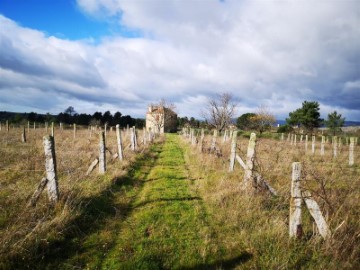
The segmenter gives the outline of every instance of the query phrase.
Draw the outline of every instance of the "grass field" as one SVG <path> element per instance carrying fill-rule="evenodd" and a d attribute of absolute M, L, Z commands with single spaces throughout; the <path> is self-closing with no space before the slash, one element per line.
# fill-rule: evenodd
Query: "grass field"
<path fill-rule="evenodd" d="M 125 163 L 109 161 L 108 172 L 102 176 L 94 174 L 86 177 L 81 173 L 76 174 L 76 167 L 80 166 L 84 172 L 97 151 L 96 139 L 85 139 L 85 135 L 80 137 L 75 145 L 70 132 L 67 136 L 63 135 L 57 139 L 61 162 L 59 166 L 60 176 L 60 189 L 63 193 L 61 202 L 54 208 L 48 208 L 45 194 L 35 209 L 23 208 L 42 174 L 41 141 L 34 139 L 33 143 L 22 144 L 2 135 L 1 155 L 8 158 L 2 160 L 1 180 L 0 201 L 2 219 L 0 237 L 2 247 L 0 269 L 357 269 L 360 265 L 359 259 L 360 225 L 358 220 L 360 205 L 360 167 L 356 164 L 348 167 L 346 147 L 341 148 L 336 159 L 332 158 L 328 146 L 325 156 L 305 154 L 302 144 L 295 147 L 274 139 L 260 138 L 257 142 L 257 157 L 256 168 L 278 192 L 277 198 L 261 192 L 250 195 L 242 189 L 243 170 L 237 163 L 234 172 L 228 172 L 230 144 L 217 141 L 222 155 L 213 155 L 199 152 L 198 148 L 190 146 L 187 140 L 176 134 L 167 134 L 164 141 L 160 141 L 134 155 L 129 152 Z M 304 236 L 301 240 L 288 239 L 288 224 L 291 166 L 294 161 L 302 161 L 304 184 L 313 193 L 328 221 L 332 234 L 330 239 L 324 240 L 314 231 L 313 222 L 308 212 L 304 211 L 303 222 Z M 60 150 L 70 148 L 74 151 L 84 152 L 76 162 L 67 161 L 68 154 Z M 239 137 L 237 151 L 241 157 L 245 158 L 248 139 Z M 113 145 L 114 137 L 110 134 L 106 143 Z M 205 149 L 210 143 L 210 135 L 205 140 Z M 34 155 L 41 157 L 33 160 Z M 25 169 L 32 170 L 30 175 Z M 93 149 L 88 145 L 95 145 Z"/>

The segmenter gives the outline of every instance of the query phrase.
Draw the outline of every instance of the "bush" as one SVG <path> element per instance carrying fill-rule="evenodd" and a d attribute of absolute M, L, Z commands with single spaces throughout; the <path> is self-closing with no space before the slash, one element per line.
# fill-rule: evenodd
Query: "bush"
<path fill-rule="evenodd" d="M 287 125 L 283 125 L 281 126 L 277 129 L 277 133 L 288 133 L 293 131 L 293 128 L 289 125 L 285 124 Z"/>

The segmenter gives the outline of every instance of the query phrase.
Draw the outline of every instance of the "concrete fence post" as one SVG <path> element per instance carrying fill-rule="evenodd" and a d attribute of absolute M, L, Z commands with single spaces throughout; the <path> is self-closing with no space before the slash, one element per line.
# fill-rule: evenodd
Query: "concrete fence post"
<path fill-rule="evenodd" d="M 355 143 L 355 139 L 354 137 L 350 137 L 349 152 L 349 164 L 350 166 L 354 165 L 354 151 Z"/>
<path fill-rule="evenodd" d="M 290 204 L 289 227 L 289 236 L 292 237 L 301 238 L 302 234 L 301 213 L 302 202 L 301 187 L 300 183 L 301 179 L 301 162 L 294 162 L 292 165 L 292 174 L 291 191 Z"/>
<path fill-rule="evenodd" d="M 121 125 L 117 124 L 116 127 L 117 144 L 118 150 L 118 158 L 121 162 L 123 159 L 123 155 L 122 142 L 120 126 Z"/>
<path fill-rule="evenodd" d="M 230 157 L 230 165 L 229 170 L 231 173 L 234 169 L 235 162 L 236 156 L 237 139 L 237 131 L 233 131 L 232 134 L 231 150 Z"/>
<path fill-rule="evenodd" d="M 216 145 L 217 133 L 218 133 L 216 129 L 214 131 L 211 145 L 210 150 L 213 151 L 216 149 Z"/>
<path fill-rule="evenodd" d="M 54 137 L 54 122 L 52 122 L 51 131 L 51 136 Z"/>
<path fill-rule="evenodd" d="M 315 150 L 316 136 L 313 135 L 312 138 L 312 154 L 314 155 L 315 154 Z"/>
<path fill-rule="evenodd" d="M 106 171 L 106 152 L 105 139 L 105 135 L 104 131 L 101 131 L 99 134 L 99 174 L 104 174 Z"/>
<path fill-rule="evenodd" d="M 246 165 L 243 181 L 245 188 L 250 188 L 252 185 L 254 181 L 253 171 L 254 167 L 255 158 L 256 134 L 252 132 L 249 141 L 247 152 Z"/>
<path fill-rule="evenodd" d="M 22 142 L 25 143 L 26 143 L 26 133 L 25 126 L 23 127 L 22 136 Z"/>
<path fill-rule="evenodd" d="M 136 150 L 136 145 L 135 141 L 136 139 L 135 132 L 135 128 L 133 127 L 131 128 L 130 129 L 130 138 L 131 146 L 131 150 L 134 151 Z"/>
<path fill-rule="evenodd" d="M 59 199 L 58 181 L 57 176 L 56 156 L 55 152 L 55 148 L 54 137 L 50 136 L 51 135 L 47 135 L 43 137 L 43 143 L 45 155 L 45 160 L 46 178 L 48 181 L 47 186 L 47 190 L 49 199 L 52 203 L 56 203 Z"/>
<path fill-rule="evenodd" d="M 338 144 L 338 140 L 337 136 L 333 136 L 333 156 L 334 158 L 337 157 L 337 150 Z"/>
<path fill-rule="evenodd" d="M 325 146 L 326 140 L 325 136 L 322 136 L 321 139 L 321 144 L 320 153 L 322 157 L 325 153 Z"/>

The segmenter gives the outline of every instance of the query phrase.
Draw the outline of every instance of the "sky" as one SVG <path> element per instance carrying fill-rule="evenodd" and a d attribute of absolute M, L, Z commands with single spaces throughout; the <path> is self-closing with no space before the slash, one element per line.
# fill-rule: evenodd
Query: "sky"
<path fill-rule="evenodd" d="M 129 0 L 0 0 L 0 111 L 30 112 L 59 114 L 72 105 L 78 113 L 93 113 L 97 111 L 116 111 L 136 117 L 144 117 L 149 104 L 154 104 L 163 98 L 175 104 L 178 115 L 199 118 L 209 99 L 221 93 L 231 93 L 238 105 L 236 117 L 248 112 L 255 112 L 261 106 L 265 106 L 279 119 L 285 119 L 291 111 L 301 107 L 303 100 L 320 102 L 321 118 L 327 118 L 327 114 L 335 110 L 343 115 L 348 120 L 360 121 L 360 1 L 338 0 Z"/>

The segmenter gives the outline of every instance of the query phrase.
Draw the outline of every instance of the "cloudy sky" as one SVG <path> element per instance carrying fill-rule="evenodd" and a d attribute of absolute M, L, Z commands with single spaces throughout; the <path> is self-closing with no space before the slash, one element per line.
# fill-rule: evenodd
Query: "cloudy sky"
<path fill-rule="evenodd" d="M 176 104 L 178 115 L 200 117 L 201 109 L 209 98 L 217 93 L 231 92 L 239 104 L 237 114 L 255 111 L 261 105 L 265 105 L 280 119 L 287 117 L 289 112 L 299 108 L 304 100 L 319 102 L 323 119 L 331 111 L 336 110 L 349 120 L 360 120 L 360 1 L 334 0 L 260 0 L 70 0 L 52 1 L 44 0 L 0 0 L 0 110 L 23 112 L 58 113 L 72 105 L 78 113 L 90 113 L 109 110 L 113 113 L 117 111 L 137 117 L 143 117 L 148 104 L 155 103 L 163 98 Z"/>

